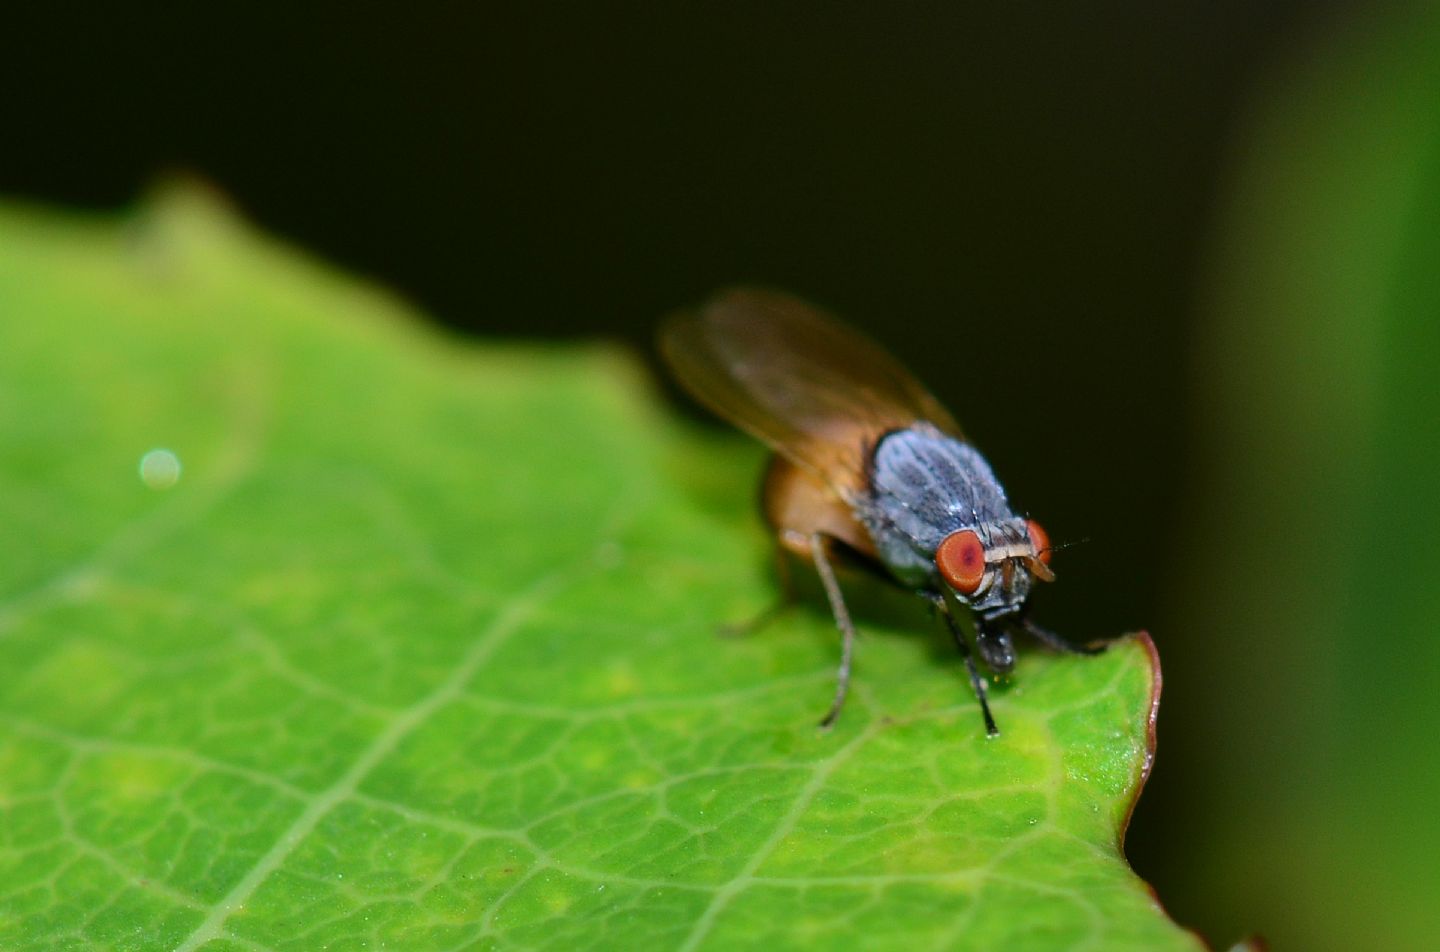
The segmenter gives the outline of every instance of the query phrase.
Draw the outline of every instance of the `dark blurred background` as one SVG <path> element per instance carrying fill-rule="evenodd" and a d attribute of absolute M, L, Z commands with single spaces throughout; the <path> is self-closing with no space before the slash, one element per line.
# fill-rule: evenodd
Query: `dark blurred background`
<path fill-rule="evenodd" d="M 1127 841 L 1132 860 L 1178 919 L 1224 944 L 1248 929 L 1294 937 L 1282 922 L 1309 912 L 1259 909 L 1205 886 L 1246 856 L 1211 856 L 1215 783 L 1240 782 L 1225 760 L 1227 688 L 1227 644 L 1179 618 L 1197 479 L 1211 461 L 1199 375 L 1224 208 L 1246 146 L 1236 131 L 1271 74 L 1332 36 L 1367 28 L 1372 12 L 1315 2 L 1121 0 L 1083 5 L 944 3 L 858 6 L 750 4 L 53 4 L 8 10 L 0 73 L 0 193 L 81 207 L 123 207 L 159 174 L 180 168 L 210 178 L 265 228 L 409 295 L 440 322 L 484 337 L 621 338 L 646 351 L 657 316 L 737 280 L 777 285 L 827 305 L 883 340 L 951 405 L 1021 505 L 1043 520 L 1056 540 L 1090 539 L 1058 560 L 1061 583 L 1043 592 L 1039 617 L 1075 638 L 1150 627 L 1167 663 L 1159 763 Z M 1247 797 L 1283 804 L 1289 778 L 1245 778 Z"/>

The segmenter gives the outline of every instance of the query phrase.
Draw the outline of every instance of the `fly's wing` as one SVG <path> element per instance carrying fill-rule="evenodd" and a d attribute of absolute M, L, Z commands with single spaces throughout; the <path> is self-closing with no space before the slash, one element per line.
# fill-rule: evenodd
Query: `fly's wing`
<path fill-rule="evenodd" d="M 961 433 L 952 416 L 893 357 L 863 335 L 797 298 L 774 291 L 744 288 L 721 292 L 698 310 L 671 318 L 661 330 L 660 349 L 676 377 L 700 402 L 796 464 L 821 476 L 844 500 L 860 488 L 868 450 L 883 433 L 924 420 L 958 438 Z"/>

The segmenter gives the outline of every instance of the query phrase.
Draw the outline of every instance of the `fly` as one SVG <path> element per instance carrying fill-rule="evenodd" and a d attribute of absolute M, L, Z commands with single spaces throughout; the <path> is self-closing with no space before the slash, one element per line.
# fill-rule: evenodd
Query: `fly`
<path fill-rule="evenodd" d="M 963 659 L 989 735 L 998 735 L 982 678 L 956 613 L 967 609 L 973 621 L 975 653 L 992 673 L 1007 674 L 1015 664 L 1014 634 L 1024 632 L 1056 650 L 1092 654 L 1105 646 L 1077 645 L 1039 626 L 1028 616 L 1028 600 L 1035 581 L 1053 582 L 1050 542 L 1040 524 L 1016 514 L 987 462 L 963 435 L 951 414 L 888 353 L 858 332 L 792 296 L 768 290 L 741 288 L 722 292 L 695 311 L 672 318 L 661 330 L 660 350 L 679 383 L 714 412 L 768 445 L 773 452 L 762 483 L 762 509 L 781 549 L 814 563 L 843 640 L 834 698 L 820 725 L 830 727 L 843 708 L 850 680 L 855 631 L 832 565 L 842 559 L 872 567 L 927 600 L 944 620 Z"/>

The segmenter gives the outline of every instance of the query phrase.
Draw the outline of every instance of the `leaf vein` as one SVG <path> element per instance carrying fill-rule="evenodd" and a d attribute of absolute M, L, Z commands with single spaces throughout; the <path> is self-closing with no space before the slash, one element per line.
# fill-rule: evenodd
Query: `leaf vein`
<path fill-rule="evenodd" d="M 191 952 L 218 935 L 227 919 L 245 904 L 265 879 L 281 865 L 301 842 L 333 808 L 353 795 L 362 781 L 384 757 L 390 753 L 437 709 L 461 695 L 464 686 L 492 655 L 520 625 L 534 606 L 552 594 L 566 578 L 566 572 L 554 572 L 543 577 L 517 598 L 478 639 L 453 674 L 428 695 L 395 716 L 390 723 L 331 786 L 310 799 L 302 811 L 271 847 L 214 908 L 201 924 L 177 946 L 176 952 Z"/>

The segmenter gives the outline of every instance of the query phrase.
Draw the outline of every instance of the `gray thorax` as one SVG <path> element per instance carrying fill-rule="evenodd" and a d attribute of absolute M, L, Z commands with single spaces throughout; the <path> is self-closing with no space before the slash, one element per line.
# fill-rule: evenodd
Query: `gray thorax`
<path fill-rule="evenodd" d="M 1028 554 L 1030 550 L 1026 521 L 1012 513 L 1004 491 L 984 458 L 969 444 L 944 434 L 930 424 L 922 422 L 885 435 L 875 448 L 871 461 L 870 495 L 857 507 L 883 562 L 898 580 L 916 589 L 941 590 L 934 559 L 938 544 L 951 533 L 967 528 L 977 532 L 987 551 L 987 560 Z M 960 599 L 985 616 L 1016 611 L 1028 596 L 1031 575 L 1018 566 L 1006 573 L 993 566 L 979 590 Z"/>

